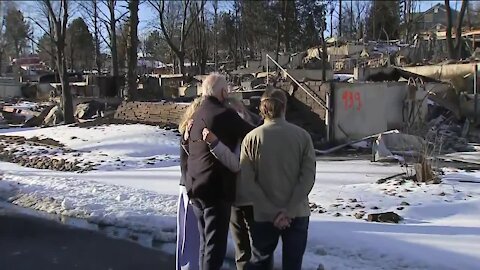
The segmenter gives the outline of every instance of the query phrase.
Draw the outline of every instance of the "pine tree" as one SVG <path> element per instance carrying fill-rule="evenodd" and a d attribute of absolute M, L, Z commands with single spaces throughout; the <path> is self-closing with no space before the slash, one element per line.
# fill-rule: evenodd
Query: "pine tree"
<path fill-rule="evenodd" d="M 6 46 L 8 50 L 8 55 L 17 58 L 21 56 L 21 55 L 27 47 L 28 42 L 28 38 L 31 32 L 30 25 L 26 21 L 24 17 L 22 12 L 14 7 L 9 7 L 5 19 L 5 26 L 6 42 Z"/>
<path fill-rule="evenodd" d="M 326 4 L 317 1 L 303 0 L 299 0 L 297 4 L 298 20 L 299 29 L 300 34 L 298 40 L 299 50 L 304 50 L 313 46 L 319 45 L 321 41 L 321 32 L 325 23 L 326 15 Z"/>
<path fill-rule="evenodd" d="M 73 20 L 70 24 L 67 29 L 67 38 L 66 36 L 67 44 L 66 49 L 67 61 L 69 64 L 70 69 L 79 70 L 91 69 L 93 66 L 92 51 L 93 53 L 95 49 L 94 40 L 92 34 L 90 33 L 87 25 L 83 19 L 79 17 Z"/>

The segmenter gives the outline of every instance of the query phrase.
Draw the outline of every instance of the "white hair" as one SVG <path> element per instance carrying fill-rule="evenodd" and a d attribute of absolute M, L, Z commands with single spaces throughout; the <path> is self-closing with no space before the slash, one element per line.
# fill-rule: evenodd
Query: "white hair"
<path fill-rule="evenodd" d="M 222 75 L 218 73 L 212 73 L 206 77 L 203 81 L 202 86 L 202 95 L 205 96 L 210 96 L 219 97 L 221 96 L 221 92 L 223 89 L 227 89 L 228 85 L 226 78 Z"/>

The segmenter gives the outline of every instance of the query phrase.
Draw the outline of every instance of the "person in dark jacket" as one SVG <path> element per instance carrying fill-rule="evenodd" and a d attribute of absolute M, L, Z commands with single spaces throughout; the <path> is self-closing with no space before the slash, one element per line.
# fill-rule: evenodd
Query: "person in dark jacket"
<path fill-rule="evenodd" d="M 238 142 L 249 132 L 255 128 L 246 122 L 233 110 L 226 107 L 223 103 L 228 96 L 226 79 L 221 74 L 211 74 L 205 78 L 202 87 L 204 99 L 194 115 L 188 143 L 188 171 L 186 181 L 186 188 L 193 205 L 194 212 L 197 218 L 200 235 L 200 254 L 199 263 L 202 270 L 217 270 L 222 266 L 226 251 L 228 231 L 232 204 L 235 199 L 236 175 L 220 162 L 210 151 L 211 147 L 220 141 L 224 144 L 233 152 Z M 210 145 L 201 139 L 203 128 L 207 128 L 218 137 L 218 141 Z"/>

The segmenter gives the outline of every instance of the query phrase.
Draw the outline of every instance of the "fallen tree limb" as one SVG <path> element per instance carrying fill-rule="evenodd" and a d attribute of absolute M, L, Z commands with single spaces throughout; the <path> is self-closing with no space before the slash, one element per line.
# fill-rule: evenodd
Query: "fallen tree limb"
<path fill-rule="evenodd" d="M 389 180 L 397 177 L 400 176 L 406 175 L 406 174 L 404 171 L 403 173 L 399 173 L 388 177 L 382 178 L 378 180 L 377 179 L 377 184 L 381 184 L 384 183 Z"/>

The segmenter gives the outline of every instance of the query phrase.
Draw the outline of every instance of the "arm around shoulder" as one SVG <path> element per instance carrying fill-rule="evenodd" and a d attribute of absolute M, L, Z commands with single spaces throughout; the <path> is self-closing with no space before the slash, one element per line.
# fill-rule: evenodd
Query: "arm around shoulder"
<path fill-rule="evenodd" d="M 239 157 L 234 153 L 224 144 L 220 141 L 218 141 L 218 143 L 212 147 L 211 146 L 210 152 L 226 167 L 231 171 L 235 173 L 239 172 L 240 168 Z"/>

